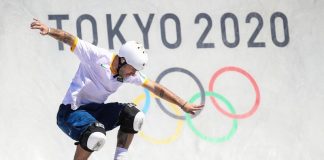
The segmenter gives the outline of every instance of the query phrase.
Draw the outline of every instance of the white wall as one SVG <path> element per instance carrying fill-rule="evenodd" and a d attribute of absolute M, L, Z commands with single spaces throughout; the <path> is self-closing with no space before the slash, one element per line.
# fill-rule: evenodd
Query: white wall
<path fill-rule="evenodd" d="M 88 0 L 80 1 L 70 1 L 2 0 L 0 4 L 0 62 L 1 66 L 0 75 L 1 88 L 0 93 L 0 143 L 0 159 L 8 160 L 21 159 L 43 160 L 72 159 L 75 148 L 72 140 L 62 133 L 56 125 L 56 113 L 78 65 L 78 61 L 65 45 L 63 50 L 59 50 L 57 41 L 45 36 L 40 36 L 37 31 L 30 30 L 29 26 L 34 17 L 53 27 L 57 27 L 57 21 L 49 19 L 49 15 L 68 15 L 69 19 L 61 21 L 63 29 L 77 36 L 77 19 L 86 13 L 95 19 L 97 28 L 98 46 L 109 49 L 107 14 L 112 16 L 112 26 L 115 26 L 121 15 L 127 14 L 119 30 L 126 40 L 137 40 L 143 42 L 143 35 L 133 15 L 137 13 L 145 25 L 150 14 L 154 15 L 148 34 L 150 61 L 144 72 L 150 79 L 155 80 L 161 72 L 172 67 L 180 67 L 188 70 L 198 77 L 205 91 L 208 91 L 210 79 L 216 71 L 228 66 L 238 67 L 250 74 L 256 82 L 260 92 L 260 102 L 256 111 L 246 118 L 237 119 L 237 129 L 232 136 L 226 138 L 232 127 L 233 119 L 216 110 L 209 97 L 206 97 L 206 106 L 199 116 L 193 119 L 193 123 L 199 131 L 210 137 L 225 137 L 224 141 L 215 143 L 202 139 L 193 132 L 186 121 L 171 118 L 161 110 L 153 98 L 151 101 L 143 131 L 147 135 L 161 140 L 159 145 L 157 141 L 151 142 L 137 134 L 128 154 L 131 159 L 160 160 L 168 159 L 177 160 L 217 160 L 257 160 L 261 159 L 278 160 L 321 160 L 324 156 L 324 143 L 323 106 L 324 98 L 323 33 L 324 2 L 315 0 L 307 0 L 261 1 L 257 0 L 237 1 L 232 0 L 222 1 L 216 0 L 196 1 L 192 0 L 182 1 L 133 0 L 95 1 Z M 236 72 L 226 72 L 218 77 L 213 87 L 215 92 L 225 97 L 233 106 L 237 114 L 245 114 L 251 110 L 256 98 L 251 82 L 244 76 Z M 182 73 L 170 73 L 160 82 L 188 101 L 199 89 L 194 80 Z M 237 18 L 239 43 L 232 48 L 226 46 L 222 38 L 221 20 L 224 13 L 232 13 Z M 140 87 L 125 85 L 107 101 L 129 102 L 145 92 Z M 107 142 L 102 150 L 93 154 L 90 159 L 112 159 L 116 142 L 116 130 L 107 133 Z M 205 13 L 210 16 L 211 29 L 205 38 L 204 43 L 214 43 L 214 48 L 197 48 L 196 44 L 207 25 L 207 19 L 202 19 L 195 25 L 195 18 L 200 13 Z M 245 21 L 250 12 L 257 12 L 262 19 L 263 25 L 254 42 L 264 42 L 265 47 L 248 47 L 248 42 L 260 21 L 252 17 L 250 24 Z M 274 18 L 277 41 L 282 42 L 289 36 L 289 42 L 280 47 L 273 43 L 271 29 L 271 16 L 278 11 L 287 18 L 287 33 L 285 38 L 282 18 Z M 161 19 L 170 13 L 179 18 L 180 30 L 176 31 L 175 22 L 171 19 L 165 20 L 165 32 L 167 43 L 174 44 L 181 35 L 181 43 L 173 49 L 166 46 L 161 35 Z M 92 43 L 93 39 L 91 23 L 86 19 L 81 26 L 82 38 Z M 229 18 L 224 22 L 229 43 L 234 43 L 233 21 Z M 119 38 L 113 37 L 114 51 L 118 51 L 121 44 Z M 169 142 L 165 139 L 171 135 L 175 136 Z M 222 108 L 228 111 L 224 103 L 220 103 Z M 139 106 L 143 107 L 144 99 Z M 167 109 L 175 114 L 175 110 Z"/>

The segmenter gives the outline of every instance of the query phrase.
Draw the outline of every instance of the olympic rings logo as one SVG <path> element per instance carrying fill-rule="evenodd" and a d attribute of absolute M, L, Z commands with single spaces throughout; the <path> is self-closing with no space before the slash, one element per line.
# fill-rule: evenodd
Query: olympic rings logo
<path fill-rule="evenodd" d="M 145 99 L 144 108 L 143 106 L 142 110 L 145 114 L 148 112 L 150 105 L 151 101 L 151 97 L 155 98 L 158 105 L 164 113 L 177 120 L 175 132 L 171 135 L 167 137 L 162 139 L 158 139 L 153 137 L 146 134 L 142 131 L 139 132 L 140 137 L 141 137 L 145 140 L 154 144 L 166 144 L 170 143 L 174 141 L 179 137 L 183 127 L 185 120 L 190 128 L 197 136 L 203 140 L 213 143 L 219 143 L 227 141 L 231 139 L 237 130 L 238 123 L 238 119 L 244 119 L 253 115 L 257 110 L 260 104 L 260 91 L 258 86 L 256 82 L 252 76 L 247 72 L 239 67 L 231 66 L 227 66 L 216 71 L 209 82 L 209 86 L 208 91 L 204 90 L 203 86 L 197 77 L 191 72 L 183 68 L 178 68 L 176 67 L 167 69 L 160 73 L 156 80 L 157 84 L 161 81 L 163 77 L 170 73 L 175 72 L 180 72 L 185 74 L 191 77 L 199 87 L 199 92 L 194 94 L 188 101 L 190 103 L 196 103 L 196 101 L 199 97 L 201 99 L 200 103 L 205 105 L 206 96 L 209 97 L 216 110 L 233 120 L 231 129 L 227 134 L 221 137 L 210 137 L 205 135 L 196 128 L 193 123 L 192 119 L 199 115 L 202 110 L 198 112 L 193 116 L 192 116 L 187 113 L 183 116 L 181 112 L 180 108 L 170 103 L 172 111 L 171 113 L 161 102 L 159 98 L 153 94 L 151 94 L 148 90 L 144 89 L 144 93 L 135 98 L 133 102 L 138 105 L 142 101 Z M 241 114 L 237 114 L 233 106 L 225 97 L 218 93 L 214 92 L 214 85 L 216 81 L 220 76 L 227 72 L 236 72 L 242 75 L 249 80 L 253 87 L 255 94 L 255 100 L 253 105 L 249 111 Z M 224 103 L 229 111 L 229 112 L 225 110 L 219 105 L 218 100 Z"/>

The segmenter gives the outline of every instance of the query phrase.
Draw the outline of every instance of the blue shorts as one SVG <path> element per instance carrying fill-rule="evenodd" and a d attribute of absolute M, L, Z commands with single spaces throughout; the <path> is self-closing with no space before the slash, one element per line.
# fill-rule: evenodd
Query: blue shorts
<path fill-rule="evenodd" d="M 99 104 L 93 103 L 81 106 L 76 110 L 71 110 L 71 105 L 67 105 L 61 104 L 59 108 L 57 115 L 57 124 L 61 130 L 74 140 L 78 141 L 83 132 L 92 124 L 96 122 L 100 122 L 105 126 L 105 130 L 108 131 L 113 129 L 120 125 L 119 122 L 119 118 L 120 112 L 124 109 L 125 105 L 123 103 L 119 103 L 115 102 L 116 103 Z"/>

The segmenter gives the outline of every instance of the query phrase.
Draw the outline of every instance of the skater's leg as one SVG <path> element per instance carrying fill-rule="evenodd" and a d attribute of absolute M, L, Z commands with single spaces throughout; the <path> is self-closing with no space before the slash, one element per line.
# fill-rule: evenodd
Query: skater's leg
<path fill-rule="evenodd" d="M 120 128 L 118 132 L 117 139 L 117 143 L 115 155 L 115 160 L 127 160 L 127 152 L 130 145 L 133 139 L 134 135 L 135 134 L 140 130 L 144 121 L 144 113 L 139 110 L 135 107 L 135 104 L 129 103 L 128 104 L 124 104 L 124 109 L 122 110 L 119 118 L 120 122 Z"/>
<path fill-rule="evenodd" d="M 127 152 L 130 145 L 133 139 L 134 135 L 135 134 L 130 133 L 126 133 L 120 130 L 118 131 L 117 140 L 117 146 L 116 148 L 114 160 L 127 160 Z"/>
<path fill-rule="evenodd" d="M 74 157 L 74 160 L 87 160 L 90 156 L 92 152 L 89 152 L 85 150 L 79 145 L 77 145 Z"/>

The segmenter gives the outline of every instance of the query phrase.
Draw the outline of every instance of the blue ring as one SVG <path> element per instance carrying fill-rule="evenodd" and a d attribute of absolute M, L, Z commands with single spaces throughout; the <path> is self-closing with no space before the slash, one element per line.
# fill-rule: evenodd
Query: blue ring
<path fill-rule="evenodd" d="M 150 105 L 150 99 L 151 99 L 149 91 L 146 89 L 144 89 L 146 99 L 145 97 L 145 103 L 143 109 L 142 107 L 142 112 L 146 114 L 148 112 Z"/>

